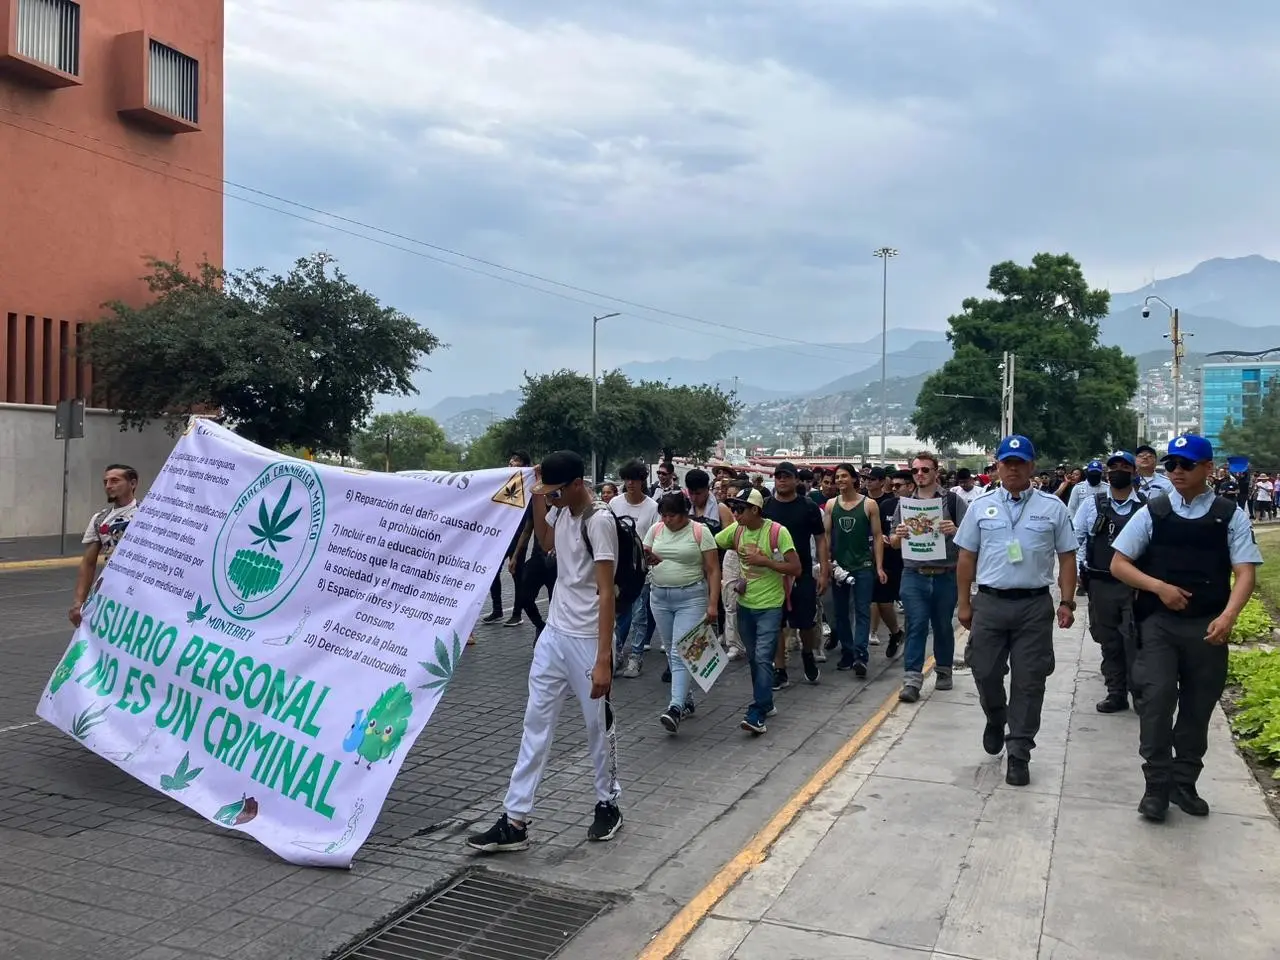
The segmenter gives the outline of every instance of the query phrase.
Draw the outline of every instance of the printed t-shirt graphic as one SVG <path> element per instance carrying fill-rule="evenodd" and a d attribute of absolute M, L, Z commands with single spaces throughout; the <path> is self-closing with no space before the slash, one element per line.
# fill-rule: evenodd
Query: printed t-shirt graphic
<path fill-rule="evenodd" d="M 743 559 L 741 565 L 742 575 L 747 585 L 746 591 L 740 599 L 739 604 L 749 609 L 767 609 L 783 607 L 786 600 L 784 577 L 781 573 L 765 567 L 748 565 Z M 740 557 L 745 558 L 748 548 L 753 545 L 766 555 L 772 555 L 770 528 L 774 522 L 766 520 L 755 532 L 742 527 L 738 550 Z M 741 524 L 733 523 L 716 536 L 716 545 L 723 549 L 733 549 Z M 777 559 L 796 549 L 793 538 L 785 526 L 777 524 L 779 531 L 777 543 Z"/>

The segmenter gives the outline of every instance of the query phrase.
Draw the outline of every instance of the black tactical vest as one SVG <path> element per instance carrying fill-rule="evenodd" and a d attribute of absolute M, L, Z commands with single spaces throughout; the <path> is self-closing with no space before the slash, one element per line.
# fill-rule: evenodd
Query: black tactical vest
<path fill-rule="evenodd" d="M 1141 620 L 1159 610 L 1185 618 L 1213 619 L 1223 612 L 1230 598 L 1232 570 L 1230 558 L 1229 527 L 1237 508 L 1233 500 L 1216 496 L 1208 514 L 1190 521 L 1175 514 L 1168 496 L 1162 494 L 1151 499 L 1147 507 L 1153 524 L 1150 546 L 1137 564 L 1143 573 L 1191 592 L 1187 605 L 1182 611 L 1170 611 L 1153 592 L 1139 591 L 1134 604 L 1135 617 Z"/>
<path fill-rule="evenodd" d="M 1104 580 L 1115 581 L 1110 572 L 1111 561 L 1114 553 L 1113 545 L 1119 534 L 1146 501 L 1142 494 L 1137 494 L 1137 504 L 1124 516 L 1115 510 L 1110 493 L 1097 494 L 1095 499 L 1097 516 L 1088 536 L 1086 548 L 1086 563 L 1092 577 Z"/>

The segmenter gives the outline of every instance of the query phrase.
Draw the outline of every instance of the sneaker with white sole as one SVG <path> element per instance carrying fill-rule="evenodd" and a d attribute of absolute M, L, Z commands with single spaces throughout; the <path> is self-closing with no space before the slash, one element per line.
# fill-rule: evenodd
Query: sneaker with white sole
<path fill-rule="evenodd" d="M 633 654 L 627 658 L 625 666 L 621 674 L 622 678 L 632 679 L 640 677 L 642 672 L 642 660 Z"/>
<path fill-rule="evenodd" d="M 619 808 L 616 803 L 604 801 L 596 803 L 593 824 L 588 828 L 587 839 L 596 842 L 604 842 L 612 839 L 623 825 L 623 818 Z"/>
<path fill-rule="evenodd" d="M 515 826 L 504 812 L 494 825 L 484 832 L 471 835 L 466 842 L 469 847 L 483 853 L 492 853 L 513 852 L 527 849 L 529 845 L 527 825 Z"/>

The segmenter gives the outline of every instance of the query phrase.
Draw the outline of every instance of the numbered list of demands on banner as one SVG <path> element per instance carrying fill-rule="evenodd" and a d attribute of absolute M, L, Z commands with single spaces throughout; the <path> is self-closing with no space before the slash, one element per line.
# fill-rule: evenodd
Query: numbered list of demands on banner
<path fill-rule="evenodd" d="M 477 594 L 483 595 L 497 568 L 480 562 L 474 536 L 500 537 L 502 532 L 481 522 L 465 520 L 406 499 L 392 499 L 349 488 L 344 495 L 348 510 L 335 509 L 324 530 L 323 563 L 313 567 L 319 575 L 313 587 L 325 597 L 327 613 L 317 632 L 307 633 L 302 642 L 318 651 L 349 659 L 398 678 L 404 678 L 417 648 L 439 636 L 455 636 L 463 616 L 473 608 Z M 449 548 L 463 546 L 472 540 L 466 556 Z"/>

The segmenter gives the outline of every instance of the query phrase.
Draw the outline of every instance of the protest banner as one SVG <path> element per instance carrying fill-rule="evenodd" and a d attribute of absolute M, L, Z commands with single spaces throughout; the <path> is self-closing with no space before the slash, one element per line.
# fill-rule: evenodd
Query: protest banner
<path fill-rule="evenodd" d="M 83 618 L 38 704 L 37 713 L 128 773 L 220 825 L 248 833 L 285 859 L 299 864 L 346 867 L 369 834 L 403 760 L 447 689 L 496 571 L 523 518 L 533 471 L 508 469 L 406 477 L 317 464 L 276 455 L 207 420 L 192 419 L 81 609 Z"/>
<path fill-rule="evenodd" d="M 918 561 L 945 560 L 947 555 L 946 538 L 940 531 L 940 525 L 943 519 L 942 500 L 937 499 L 927 500 L 904 498 L 899 501 L 902 522 L 908 529 L 908 535 L 903 544 L 903 558 Z"/>
<path fill-rule="evenodd" d="M 709 692 L 713 685 L 725 668 L 727 661 L 727 653 L 718 640 L 709 623 L 701 621 L 675 643 L 676 652 L 681 657 L 695 680 L 704 692 Z"/>

